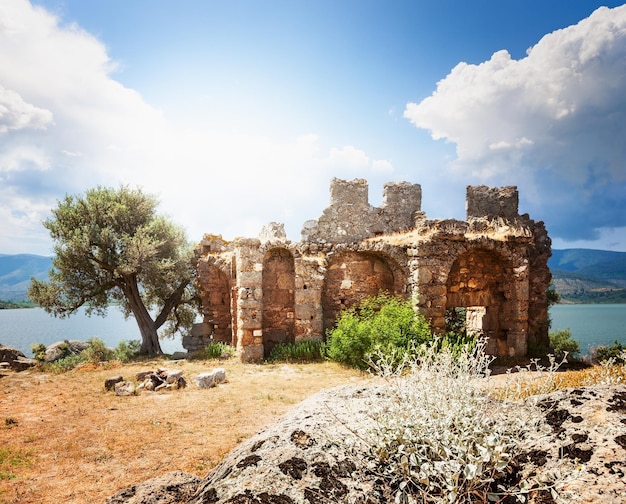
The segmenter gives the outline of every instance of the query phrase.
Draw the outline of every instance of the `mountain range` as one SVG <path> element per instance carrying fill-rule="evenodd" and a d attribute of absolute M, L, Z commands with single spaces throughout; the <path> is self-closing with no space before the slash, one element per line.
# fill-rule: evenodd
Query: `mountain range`
<path fill-rule="evenodd" d="M 626 252 L 585 249 L 563 249 L 553 251 L 548 263 L 553 276 L 553 283 L 563 302 L 578 303 L 626 303 Z M 52 258 L 48 257 L 28 254 L 6 255 L 0 253 L 0 301 L 20 302 L 28 300 L 26 294 L 31 277 L 45 280 L 52 265 Z"/>

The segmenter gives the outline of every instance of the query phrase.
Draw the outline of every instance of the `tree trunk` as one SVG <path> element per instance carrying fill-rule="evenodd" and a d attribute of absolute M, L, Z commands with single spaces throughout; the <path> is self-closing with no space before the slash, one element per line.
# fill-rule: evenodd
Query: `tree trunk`
<path fill-rule="evenodd" d="M 136 280 L 133 276 L 125 279 L 124 292 L 128 300 L 132 312 L 138 325 L 142 339 L 140 353 L 148 355 L 159 355 L 163 353 L 160 344 L 156 325 L 145 306 L 141 298 Z"/>

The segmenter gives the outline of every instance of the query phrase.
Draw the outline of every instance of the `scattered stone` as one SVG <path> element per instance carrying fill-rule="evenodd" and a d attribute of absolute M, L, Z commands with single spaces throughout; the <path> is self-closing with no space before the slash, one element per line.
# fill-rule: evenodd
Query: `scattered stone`
<path fill-rule="evenodd" d="M 123 377 L 119 375 L 117 376 L 111 377 L 106 379 L 104 384 L 105 390 L 110 391 L 114 390 L 116 384 L 123 381 Z"/>
<path fill-rule="evenodd" d="M 114 385 L 115 394 L 118 396 L 129 396 L 135 394 L 135 387 L 133 383 L 128 381 L 121 381 Z"/>
<path fill-rule="evenodd" d="M 210 372 L 202 373 L 196 376 L 195 381 L 198 388 L 209 388 L 214 387 L 218 384 L 226 381 L 226 372 L 224 368 L 217 368 Z"/>

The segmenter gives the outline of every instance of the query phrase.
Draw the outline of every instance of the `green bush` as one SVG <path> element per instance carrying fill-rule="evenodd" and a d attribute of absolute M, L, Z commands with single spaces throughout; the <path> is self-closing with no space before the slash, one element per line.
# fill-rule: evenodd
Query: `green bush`
<path fill-rule="evenodd" d="M 325 343 L 321 341 L 306 340 L 295 343 L 283 343 L 275 345 L 271 351 L 267 361 L 274 362 L 311 362 L 320 361 L 325 358 Z"/>
<path fill-rule="evenodd" d="M 204 349 L 202 353 L 201 352 L 201 357 L 208 360 L 215 359 L 227 359 L 231 357 L 235 354 L 235 350 L 232 346 L 222 342 L 211 341 Z"/>
<path fill-rule="evenodd" d="M 596 348 L 592 353 L 593 360 L 601 363 L 612 360 L 612 364 L 626 364 L 626 347 L 616 340 L 615 340 L 613 345 L 603 345 Z"/>
<path fill-rule="evenodd" d="M 121 340 L 118 344 L 114 351 L 114 359 L 118 360 L 121 362 L 125 363 L 130 361 L 134 358 L 140 353 L 141 343 L 139 340 Z"/>
<path fill-rule="evenodd" d="M 43 362 L 45 359 L 46 345 L 45 345 L 41 343 L 36 343 L 31 345 L 31 350 L 33 354 L 35 359 L 40 362 Z"/>
<path fill-rule="evenodd" d="M 97 365 L 100 362 L 111 361 L 114 357 L 114 351 L 106 346 L 104 342 L 98 338 L 93 337 L 87 340 L 88 347 L 83 351 L 82 351 L 80 355 L 83 360 Z"/>
<path fill-rule="evenodd" d="M 48 364 L 53 371 L 57 373 L 61 373 L 69 371 L 73 369 L 82 363 L 86 361 L 85 357 L 81 354 L 71 354 L 61 358 L 53 362 Z"/>
<path fill-rule="evenodd" d="M 571 332 L 569 328 L 564 330 L 559 330 L 549 333 L 550 345 L 554 352 L 555 357 L 558 359 L 562 359 L 567 355 L 574 359 L 580 352 L 580 346 L 578 342 L 571 339 Z"/>
<path fill-rule="evenodd" d="M 373 356 L 385 355 L 393 358 L 395 362 L 400 363 L 406 354 L 411 354 L 415 346 L 432 338 L 430 327 L 422 315 L 415 312 L 410 302 L 382 293 L 376 296 L 367 298 L 358 306 L 345 311 L 340 315 L 335 328 L 327 333 L 327 354 L 329 358 L 352 367 L 364 369 L 371 365 L 370 361 Z"/>

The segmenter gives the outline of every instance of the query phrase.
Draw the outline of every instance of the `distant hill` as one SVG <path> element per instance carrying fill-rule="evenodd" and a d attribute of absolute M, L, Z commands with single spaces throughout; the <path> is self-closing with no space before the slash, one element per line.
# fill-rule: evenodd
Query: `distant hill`
<path fill-rule="evenodd" d="M 28 300 L 26 294 L 32 276 L 38 279 L 46 279 L 52 264 L 52 258 L 49 257 L 27 254 L 8 255 L 0 254 L 0 301 L 20 302 Z"/>
<path fill-rule="evenodd" d="M 552 273 L 554 286 L 564 302 L 585 303 L 626 303 L 626 252 L 620 252 L 586 249 L 564 249 L 562 250 L 552 250 L 553 254 L 548 263 Z"/>
<path fill-rule="evenodd" d="M 589 303 L 626 303 L 626 252 L 619 252 L 585 249 L 552 250 L 553 256 L 547 261 L 553 276 L 553 284 L 564 302 Z M 28 254 L 8 255 L 0 254 L 0 301 L 19 302 L 28 300 L 26 295 L 31 277 L 45 280 L 52 265 L 52 258 L 48 257 Z"/>

